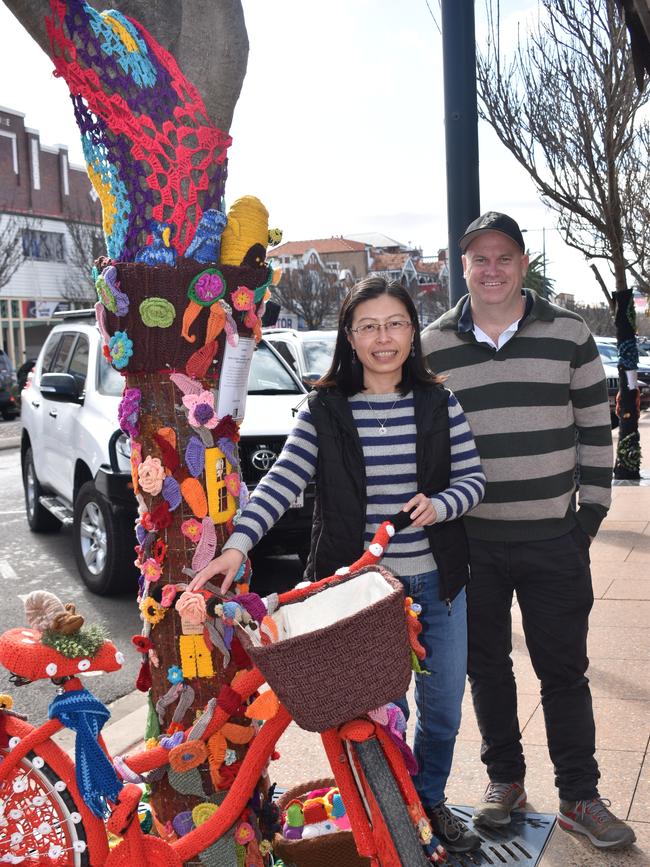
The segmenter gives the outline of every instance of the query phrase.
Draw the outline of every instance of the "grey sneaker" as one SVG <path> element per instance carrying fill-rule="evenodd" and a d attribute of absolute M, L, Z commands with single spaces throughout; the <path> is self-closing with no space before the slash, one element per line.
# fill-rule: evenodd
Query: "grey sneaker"
<path fill-rule="evenodd" d="M 523 784 L 518 782 L 506 783 L 489 782 L 481 802 L 474 809 L 473 818 L 475 825 L 489 827 L 500 827 L 510 823 L 512 811 L 526 805 L 527 796 Z"/>
<path fill-rule="evenodd" d="M 482 841 L 478 835 L 468 829 L 461 819 L 457 816 L 446 806 L 445 801 L 443 801 L 433 807 L 426 808 L 427 815 L 431 822 L 433 831 L 435 835 L 446 849 L 451 852 L 469 852 L 480 847 Z"/>
<path fill-rule="evenodd" d="M 587 836 L 593 845 L 599 848 L 618 849 L 627 848 L 635 842 L 636 838 L 633 829 L 623 821 L 619 819 L 608 809 L 610 802 L 600 798 L 595 798 L 590 800 L 572 801 L 560 800 L 560 809 L 558 813 L 558 823 L 563 830 L 575 832 Z"/>

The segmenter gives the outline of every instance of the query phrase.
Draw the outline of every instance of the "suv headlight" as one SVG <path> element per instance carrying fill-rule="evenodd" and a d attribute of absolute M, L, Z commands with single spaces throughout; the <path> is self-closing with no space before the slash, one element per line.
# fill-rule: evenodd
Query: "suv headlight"
<path fill-rule="evenodd" d="M 124 432 L 116 441 L 116 448 L 117 452 L 125 458 L 130 461 L 131 455 L 131 445 L 130 440 Z"/>

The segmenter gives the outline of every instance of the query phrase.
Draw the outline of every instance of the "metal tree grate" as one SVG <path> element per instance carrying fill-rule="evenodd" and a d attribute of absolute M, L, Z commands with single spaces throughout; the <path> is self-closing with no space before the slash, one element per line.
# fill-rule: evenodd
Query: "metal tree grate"
<path fill-rule="evenodd" d="M 555 815 L 515 811 L 511 814 L 511 822 L 501 830 L 497 830 L 475 827 L 472 820 L 473 807 L 450 806 L 450 809 L 471 829 L 478 834 L 482 841 L 480 848 L 470 853 L 449 853 L 444 867 L 473 867 L 477 865 L 500 867 L 504 865 L 519 865 L 519 867 L 533 867 L 538 864 L 547 844 L 555 823 Z"/>

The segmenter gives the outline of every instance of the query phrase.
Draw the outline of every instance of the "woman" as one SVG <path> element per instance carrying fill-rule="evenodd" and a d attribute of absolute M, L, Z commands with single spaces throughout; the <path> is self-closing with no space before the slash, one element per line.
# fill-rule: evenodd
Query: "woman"
<path fill-rule="evenodd" d="M 256 488 L 222 554 L 196 575 L 189 587 L 195 591 L 216 574 L 224 574 L 222 593 L 227 590 L 247 554 L 315 476 L 316 502 L 307 577 L 317 580 L 356 560 L 380 523 L 401 509 L 409 512 L 413 523 L 394 537 L 382 563 L 400 578 L 408 595 L 422 606 L 420 639 L 427 652 L 423 667 L 429 675 L 416 675 L 417 720 L 414 751 L 420 768 L 414 781 L 437 836 L 452 851 L 469 851 L 481 842 L 445 806 L 444 792 L 460 720 L 466 670 L 466 607 L 464 587 L 468 576 L 467 544 L 461 520 L 456 520 L 482 500 L 486 484 L 469 426 L 455 397 L 427 370 L 421 355 L 417 313 L 407 290 L 399 283 L 369 276 L 355 285 L 341 306 L 336 347 L 329 372 L 316 384 L 277 462 Z"/>

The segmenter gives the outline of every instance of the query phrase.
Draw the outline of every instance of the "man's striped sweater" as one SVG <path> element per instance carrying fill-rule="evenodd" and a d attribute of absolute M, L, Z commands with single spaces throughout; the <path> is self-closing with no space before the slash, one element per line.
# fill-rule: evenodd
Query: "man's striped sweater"
<path fill-rule="evenodd" d="M 363 451 L 367 484 L 367 502 L 365 540 L 368 545 L 380 523 L 397 512 L 417 493 L 416 458 L 416 435 L 413 393 L 402 396 L 398 394 L 354 395 L 348 399 Z M 235 548 L 246 554 L 280 518 L 299 494 L 315 476 L 318 454 L 318 436 L 308 406 L 301 412 L 278 460 L 255 489 L 224 549 Z M 473 437 L 460 405 L 451 392 L 447 400 L 450 431 L 450 483 L 448 488 L 431 497 L 439 521 L 452 520 L 461 516 L 481 501 L 485 488 L 485 476 L 481 468 Z M 411 576 L 434 570 L 435 563 L 424 529 L 408 526 L 395 536 L 381 564 L 400 576 Z"/>
<path fill-rule="evenodd" d="M 432 370 L 447 377 L 446 382 L 462 405 L 472 429 L 487 481 L 486 498 L 464 519 L 468 534 L 475 538 L 508 541 L 554 538 L 570 531 L 577 522 L 588 535 L 594 536 L 610 505 L 613 455 L 607 392 L 603 368 L 593 337 L 580 316 L 550 303 L 526 289 L 526 312 L 514 336 L 498 350 L 475 339 L 468 296 L 422 332 L 422 349 Z M 575 507 L 576 479 L 579 487 L 577 513 Z"/>

